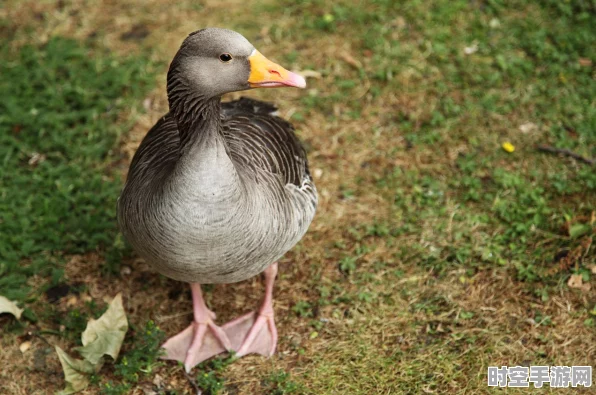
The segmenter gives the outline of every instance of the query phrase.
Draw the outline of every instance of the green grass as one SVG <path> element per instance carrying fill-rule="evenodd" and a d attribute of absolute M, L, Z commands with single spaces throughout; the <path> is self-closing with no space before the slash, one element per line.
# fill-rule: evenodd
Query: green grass
<path fill-rule="evenodd" d="M 562 291 L 570 274 L 581 273 L 585 281 L 595 278 L 587 267 L 596 264 L 594 249 L 584 248 L 596 235 L 596 225 L 590 217 L 596 208 L 596 168 L 565 158 L 543 154 L 534 147 L 540 143 L 568 149 L 589 158 L 596 158 L 596 83 L 594 76 L 596 29 L 593 23 L 596 6 L 590 1 L 440 2 L 396 1 L 326 2 L 316 1 L 284 2 L 283 9 L 295 16 L 295 22 L 281 34 L 286 39 L 299 36 L 307 41 L 326 39 L 340 46 L 349 37 L 350 56 L 362 63 L 358 69 L 343 67 L 341 76 L 336 73 L 342 60 L 332 56 L 321 56 L 311 67 L 333 76 L 334 83 L 315 86 L 318 91 L 302 98 L 303 111 L 328 113 L 327 120 L 347 123 L 364 116 L 362 100 L 351 100 L 367 83 L 374 99 L 367 103 L 370 116 L 359 125 L 371 125 L 366 134 L 362 128 L 346 129 L 341 138 L 367 147 L 378 164 L 358 163 L 364 170 L 340 189 L 339 198 L 359 201 L 373 192 L 394 203 L 389 213 L 344 231 L 340 240 L 329 241 L 331 257 L 337 262 L 339 290 L 325 289 L 325 297 L 311 293 L 310 300 L 298 300 L 292 310 L 302 317 L 312 317 L 311 306 L 332 306 L 326 312 L 338 317 L 344 308 L 364 309 L 367 319 L 384 317 L 377 309 L 387 304 L 397 306 L 416 299 L 413 312 L 424 317 L 407 329 L 395 329 L 402 334 L 428 332 L 428 343 L 388 356 L 370 347 L 369 334 L 364 331 L 338 346 L 330 345 L 313 364 L 306 380 L 322 393 L 364 392 L 376 385 L 399 392 L 418 393 L 426 389 L 442 392 L 447 388 L 464 388 L 490 359 L 499 331 L 470 336 L 464 330 L 483 320 L 484 311 L 461 311 L 456 326 L 442 333 L 432 332 L 447 296 L 429 294 L 415 286 L 402 285 L 400 295 L 385 291 L 407 269 L 411 277 L 430 272 L 434 277 L 428 288 L 450 282 L 456 272 L 463 286 L 482 273 L 506 274 L 539 303 Z M 389 165 L 394 157 L 413 159 L 412 150 L 423 158 L 425 166 Z M 578 326 L 592 324 L 587 305 L 578 308 Z M 556 356 L 537 351 L 531 362 L 551 363 Z M 562 259 L 578 248 L 583 257 L 563 266 Z M 533 320 L 551 326 L 551 318 L 538 309 Z M 390 94 L 405 98 L 387 112 Z M 463 147 L 453 160 L 445 158 L 447 152 L 459 146 Z M 500 148 L 508 140 L 517 147 L 511 154 Z M 391 143 L 394 134 L 404 136 L 406 145 Z M 343 107 L 345 116 L 333 116 L 334 105 Z M 346 144 L 339 147 L 339 157 L 350 153 L 340 149 L 357 146 Z M 533 131 L 523 132 L 521 126 L 530 122 Z M 371 372 L 370 380 L 355 372 Z M 476 49 L 471 55 L 463 52 L 468 46 Z M 392 254 L 376 252 L 391 246 Z M 310 283 L 313 287 L 322 281 L 316 277 Z"/>
<path fill-rule="evenodd" d="M 358 59 L 371 58 L 360 71 L 353 71 L 350 81 L 339 75 L 329 94 L 303 98 L 303 104 L 315 112 L 339 102 L 357 112 L 361 103 L 342 99 L 352 96 L 366 80 L 370 80 L 371 90 L 384 97 L 393 90 L 406 95 L 427 97 L 427 101 L 411 110 L 398 108 L 386 122 L 396 132 L 404 135 L 409 145 L 426 153 L 432 158 L 442 158 L 446 147 L 465 144 L 467 149 L 460 153 L 455 166 L 441 165 L 429 170 L 393 168 L 373 169 L 362 176 L 359 191 L 349 193 L 364 195 L 372 185 L 395 201 L 389 233 L 418 233 L 432 224 L 443 246 L 417 257 L 442 271 L 454 265 L 476 267 L 480 264 L 506 262 L 519 269 L 519 279 L 533 281 L 544 278 L 541 273 L 531 274 L 525 269 L 551 265 L 556 252 L 576 247 L 578 240 L 561 230 L 575 218 L 588 227 L 590 213 L 596 207 L 596 172 L 594 168 L 554 157 L 546 158 L 533 147 L 540 143 L 573 150 L 589 158 L 596 157 L 596 86 L 592 66 L 582 66 L 580 60 L 596 61 L 596 29 L 591 21 L 596 10 L 592 1 L 553 1 L 504 3 L 499 1 L 471 3 L 464 1 L 426 3 L 417 1 L 401 2 L 379 0 L 355 3 L 337 2 L 332 5 L 315 0 L 284 4 L 293 14 L 306 13 L 295 26 L 313 36 L 318 30 L 339 37 L 353 35 L 351 56 Z M 547 133 L 539 140 L 518 130 L 526 121 Z M 341 271 L 355 270 L 351 253 L 340 260 Z M 500 149 L 501 143 L 511 139 L 518 149 L 510 155 Z M 556 241 L 534 248 L 547 234 L 561 237 Z M 457 230 L 450 240 L 442 239 L 448 224 Z M 460 207 L 451 219 L 446 210 L 447 203 Z M 412 81 L 404 87 L 402 75 L 409 75 Z M 464 48 L 474 46 L 477 52 L 466 54 Z M 371 106 L 383 107 L 383 100 L 376 100 Z M 478 235 L 477 227 L 486 230 Z M 294 30 L 284 32 L 290 37 Z"/>
<path fill-rule="evenodd" d="M 112 250 L 118 247 L 115 204 L 122 182 L 114 163 L 120 159 L 117 149 L 120 137 L 132 124 L 119 122 L 121 112 L 138 107 L 140 99 L 154 80 L 144 56 L 116 58 L 103 51 L 65 38 L 55 37 L 41 47 L 27 46 L 13 50 L 5 41 L 0 49 L 2 55 L 0 93 L 3 98 L 0 104 L 0 157 L 3 169 L 0 178 L 0 293 L 12 299 L 22 300 L 30 296 L 27 278 L 33 275 L 48 277 L 56 284 L 61 278 L 61 265 L 65 254 Z"/>
<path fill-rule="evenodd" d="M 136 328 L 132 326 L 133 333 L 132 338 L 126 340 L 131 348 L 123 352 L 114 365 L 114 376 L 118 382 L 110 380 L 103 379 L 98 375 L 92 378 L 92 383 L 98 385 L 101 393 L 107 395 L 117 395 L 129 393 L 133 387 L 143 378 L 150 377 L 155 373 L 156 369 L 164 364 L 158 360 L 161 353 L 160 348 L 165 336 L 164 332 L 152 321 L 148 321 L 144 327 Z"/>

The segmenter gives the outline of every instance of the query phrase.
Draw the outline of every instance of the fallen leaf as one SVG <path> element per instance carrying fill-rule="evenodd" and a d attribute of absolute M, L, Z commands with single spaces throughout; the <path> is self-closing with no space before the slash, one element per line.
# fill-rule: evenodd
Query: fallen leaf
<path fill-rule="evenodd" d="M 158 374 L 156 374 L 152 382 L 154 385 L 160 389 L 163 387 L 164 382 L 162 377 Z"/>
<path fill-rule="evenodd" d="M 91 319 L 82 335 L 82 339 L 83 347 L 76 348 L 85 359 L 93 364 L 97 364 L 104 355 L 110 355 L 115 361 L 117 358 L 128 327 L 126 316 L 123 307 L 121 294 L 118 294 L 111 302 L 108 309 L 99 319 L 95 320 Z"/>
<path fill-rule="evenodd" d="M 45 155 L 35 152 L 33 154 L 32 152 L 30 159 L 28 160 L 28 164 L 32 166 L 34 166 L 45 161 L 46 157 Z"/>
<path fill-rule="evenodd" d="M 25 341 L 19 345 L 19 350 L 20 348 L 21 353 L 24 353 L 28 351 L 31 346 L 31 341 Z"/>
<path fill-rule="evenodd" d="M 128 328 L 128 324 L 122 303 L 122 297 L 119 293 L 110 303 L 106 312 L 98 320 L 90 319 L 82 336 L 83 347 L 76 348 L 85 360 L 73 359 L 57 345 L 56 350 L 65 374 L 66 388 L 59 394 L 71 394 L 79 391 L 87 387 L 89 383 L 89 375 L 99 372 L 104 362 L 103 355 L 110 355 L 115 361 L 120 351 L 121 346 Z"/>
<path fill-rule="evenodd" d="M 18 308 L 18 306 L 14 303 L 16 302 L 11 301 L 5 297 L 0 295 L 0 314 L 5 313 L 9 313 L 16 317 L 18 319 L 20 319 L 23 309 Z"/>
<path fill-rule="evenodd" d="M 567 285 L 571 288 L 579 289 L 586 292 L 590 290 L 592 286 L 588 283 L 583 283 L 582 275 L 578 274 L 573 274 L 569 279 Z"/>
<path fill-rule="evenodd" d="M 125 277 L 130 275 L 132 273 L 132 269 L 128 266 L 123 266 L 120 271 L 121 276 Z"/>
<path fill-rule="evenodd" d="M 62 366 L 66 383 L 67 383 L 65 389 L 57 393 L 61 395 L 71 394 L 85 389 L 89 383 L 89 379 L 88 375 L 98 372 L 102 365 L 94 366 L 89 362 L 72 358 L 57 345 L 55 348 Z"/>
<path fill-rule="evenodd" d="M 142 392 L 143 390 L 143 395 L 158 395 L 158 393 L 154 391 L 151 385 L 152 384 L 143 384 L 143 386 L 141 388 Z"/>
<path fill-rule="evenodd" d="M 527 122 L 519 126 L 519 130 L 523 133 L 525 134 L 533 131 L 537 129 L 537 125 L 531 122 Z"/>
<path fill-rule="evenodd" d="M 66 302 L 66 306 L 69 307 L 75 306 L 78 302 L 78 298 L 76 295 L 71 295 L 67 300 Z"/>
<path fill-rule="evenodd" d="M 477 42 L 473 42 L 471 45 L 464 48 L 464 52 L 466 55 L 470 55 L 476 53 L 478 50 L 479 49 L 478 44 Z"/>
<path fill-rule="evenodd" d="M 596 274 L 596 264 L 592 265 L 589 266 L 589 267 L 591 271 L 592 274 Z"/>

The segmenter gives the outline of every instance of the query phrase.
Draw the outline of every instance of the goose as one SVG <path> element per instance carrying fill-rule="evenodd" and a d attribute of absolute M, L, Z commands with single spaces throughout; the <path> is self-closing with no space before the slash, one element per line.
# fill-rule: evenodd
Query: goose
<path fill-rule="evenodd" d="M 237 357 L 252 353 L 270 356 L 276 351 L 277 339 L 273 306 L 273 286 L 278 270 L 277 261 L 303 237 L 313 219 L 317 205 L 317 192 L 309 171 L 306 153 L 290 123 L 275 115 L 275 105 L 245 98 L 223 104 L 220 97 L 227 93 L 258 88 L 289 87 L 306 88 L 305 79 L 267 59 L 240 33 L 221 28 L 206 28 L 189 34 L 172 60 L 167 76 L 167 91 L 169 110 L 149 131 L 142 141 L 131 162 L 126 182 L 118 200 L 118 222 L 123 235 L 137 253 L 156 271 L 170 278 L 190 284 L 193 306 L 193 321 L 187 328 L 163 343 L 164 358 L 183 362 L 187 372 L 199 363 L 225 351 L 235 352 Z M 259 309 L 220 326 L 215 323 L 216 314 L 207 308 L 200 284 L 236 283 L 260 274 L 265 273 L 265 296 Z"/>

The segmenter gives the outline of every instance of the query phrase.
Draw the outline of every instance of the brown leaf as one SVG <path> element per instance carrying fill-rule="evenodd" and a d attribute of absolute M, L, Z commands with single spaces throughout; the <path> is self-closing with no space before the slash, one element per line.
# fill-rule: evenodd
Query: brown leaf
<path fill-rule="evenodd" d="M 567 285 L 571 288 L 579 289 L 585 292 L 589 291 L 591 289 L 591 285 L 588 283 L 583 283 L 582 275 L 577 274 L 573 274 L 569 279 Z"/>
<path fill-rule="evenodd" d="M 31 341 L 25 341 L 19 345 L 19 349 L 23 354 L 29 350 L 31 346 Z"/>

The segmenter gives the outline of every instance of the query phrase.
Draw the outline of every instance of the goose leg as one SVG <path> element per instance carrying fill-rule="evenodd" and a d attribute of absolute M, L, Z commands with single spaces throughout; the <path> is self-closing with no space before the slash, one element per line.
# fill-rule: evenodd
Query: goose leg
<path fill-rule="evenodd" d="M 199 363 L 216 355 L 227 350 L 232 350 L 231 344 L 223 329 L 214 324 L 215 314 L 207 308 L 203 298 L 200 284 L 192 283 L 191 286 L 193 305 L 194 320 L 192 324 L 183 331 L 167 340 L 162 346 L 166 350 L 163 359 L 177 360 L 184 363 L 186 371 L 188 372 Z"/>
<path fill-rule="evenodd" d="M 277 343 L 277 331 L 274 320 L 273 302 L 273 286 L 277 271 L 277 263 L 274 263 L 264 271 L 266 292 L 263 302 L 259 311 L 252 312 L 225 324 L 222 328 L 230 340 L 232 347 L 236 352 L 236 356 L 240 357 L 252 353 L 256 353 L 270 357 L 275 351 Z"/>

